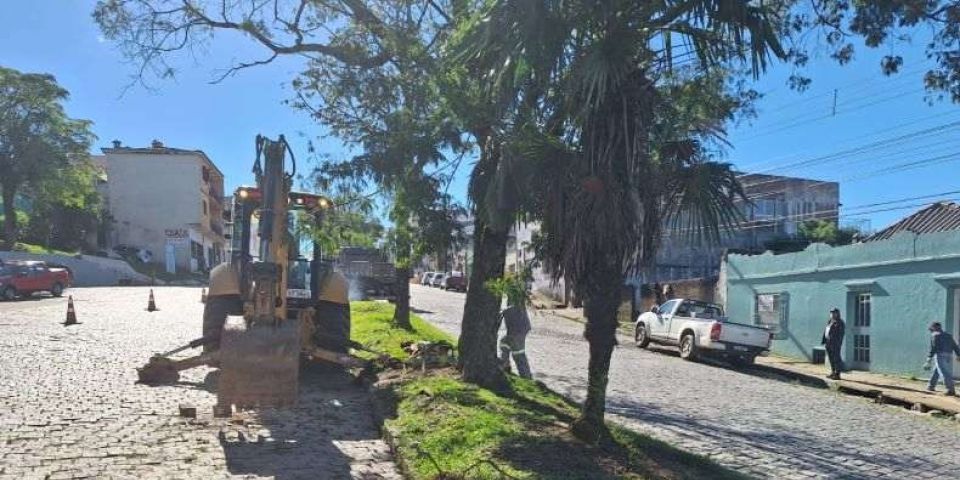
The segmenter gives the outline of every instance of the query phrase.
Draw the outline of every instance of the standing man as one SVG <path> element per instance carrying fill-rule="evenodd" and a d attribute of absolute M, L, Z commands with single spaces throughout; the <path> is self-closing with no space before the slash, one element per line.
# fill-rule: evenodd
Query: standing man
<path fill-rule="evenodd" d="M 838 308 L 833 308 L 830 312 L 830 317 L 826 326 L 822 339 L 822 345 L 824 345 L 829 359 L 831 370 L 831 374 L 826 377 L 835 380 L 840 380 L 840 375 L 842 368 L 841 349 L 845 333 L 845 325 L 840 316 L 840 312 Z"/>
<path fill-rule="evenodd" d="M 527 357 L 525 353 L 525 338 L 531 330 L 531 323 L 526 310 L 525 302 L 512 299 L 508 296 L 509 306 L 501 312 L 501 317 L 506 329 L 506 333 L 500 340 L 500 360 L 505 369 L 509 371 L 511 356 L 516 365 L 517 373 L 522 377 L 528 379 L 532 377 Z"/>
<path fill-rule="evenodd" d="M 929 328 L 931 335 L 931 346 L 925 369 L 929 369 L 933 362 L 934 369 L 928 384 L 928 391 L 934 391 L 940 377 L 942 377 L 947 390 L 945 395 L 952 396 L 956 396 L 952 369 L 953 353 L 960 355 L 960 348 L 950 334 L 943 331 L 942 326 L 940 322 L 933 322 Z"/>

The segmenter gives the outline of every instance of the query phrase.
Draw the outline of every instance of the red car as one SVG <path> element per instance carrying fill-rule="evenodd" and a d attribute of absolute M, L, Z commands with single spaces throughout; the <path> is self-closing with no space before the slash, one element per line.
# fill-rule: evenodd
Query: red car
<path fill-rule="evenodd" d="M 61 296 L 64 290 L 71 285 L 71 275 L 68 269 L 49 266 L 43 262 L 10 262 L 0 265 L 0 298 L 7 300 L 13 300 L 20 296 L 28 296 L 36 292 L 46 291 L 57 297 Z"/>

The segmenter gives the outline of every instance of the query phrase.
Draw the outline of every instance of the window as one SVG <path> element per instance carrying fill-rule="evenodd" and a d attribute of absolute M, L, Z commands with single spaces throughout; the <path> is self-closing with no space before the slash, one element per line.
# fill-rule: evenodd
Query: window
<path fill-rule="evenodd" d="M 680 300 L 671 300 L 663 303 L 659 308 L 660 314 L 670 314 L 676 304 Z"/>
<path fill-rule="evenodd" d="M 871 322 L 871 294 L 867 293 L 856 294 L 854 309 L 854 327 L 869 327 Z M 869 340 L 866 345 L 869 346 Z"/>
<path fill-rule="evenodd" d="M 756 217 L 770 217 L 776 215 L 777 208 L 777 200 L 773 199 L 764 199 L 756 201 Z"/>
<path fill-rule="evenodd" d="M 786 306 L 787 294 L 758 294 L 755 298 L 755 324 L 767 327 L 773 332 L 775 339 L 782 339 L 786 338 L 786 331 L 787 315 Z"/>
<path fill-rule="evenodd" d="M 202 202 L 202 205 L 203 215 L 207 215 L 208 213 L 208 208 L 207 203 L 204 199 Z"/>
<path fill-rule="evenodd" d="M 696 318 L 715 319 L 719 319 L 723 316 L 720 308 L 715 305 L 703 302 L 685 301 L 678 310 L 677 314 L 681 316 L 695 316 Z"/>

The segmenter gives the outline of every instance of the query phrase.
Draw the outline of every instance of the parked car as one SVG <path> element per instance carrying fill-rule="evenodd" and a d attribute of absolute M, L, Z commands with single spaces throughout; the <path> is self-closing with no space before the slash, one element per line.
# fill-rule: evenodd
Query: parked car
<path fill-rule="evenodd" d="M 443 281 L 446 276 L 447 275 L 441 272 L 437 272 L 434 276 L 432 281 L 430 285 L 433 287 L 439 288 L 443 285 Z"/>
<path fill-rule="evenodd" d="M 463 272 L 451 272 L 445 276 L 441 287 L 445 290 L 453 290 L 461 292 L 466 292 L 467 288 L 467 280 Z"/>
<path fill-rule="evenodd" d="M 72 279 L 68 269 L 52 267 L 42 262 L 9 262 L 0 268 L 0 298 L 7 300 L 13 300 L 20 296 L 28 296 L 36 292 L 46 291 L 57 297 L 61 296 L 66 288 L 70 286 Z"/>
<path fill-rule="evenodd" d="M 425 272 L 421 277 L 420 284 L 423 285 L 427 285 L 427 286 L 431 285 L 433 278 L 436 272 Z"/>
<path fill-rule="evenodd" d="M 722 307 L 716 304 L 687 299 L 672 299 L 646 313 L 639 315 L 635 325 L 635 341 L 638 347 L 645 348 L 651 343 L 679 346 L 681 359 L 693 360 L 702 355 L 711 355 L 724 357 L 735 364 L 744 365 L 752 364 L 757 356 L 768 352 L 772 339 L 772 332 L 764 327 L 730 322 L 723 314 Z"/>

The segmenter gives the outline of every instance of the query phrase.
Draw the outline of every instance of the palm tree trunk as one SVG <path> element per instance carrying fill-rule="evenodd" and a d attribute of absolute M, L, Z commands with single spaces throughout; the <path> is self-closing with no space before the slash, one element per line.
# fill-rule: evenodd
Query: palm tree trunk
<path fill-rule="evenodd" d="M 412 325 L 410 321 L 410 286 L 409 288 L 410 271 L 410 267 L 398 267 L 396 271 L 395 288 L 395 311 L 393 321 L 394 325 L 407 330 L 412 330 Z"/>
<path fill-rule="evenodd" d="M 503 276 L 506 253 L 507 233 L 492 230 L 479 214 L 475 220 L 475 229 L 473 266 L 466 297 L 458 348 L 461 356 L 462 374 L 465 381 L 497 391 L 505 391 L 509 389 L 508 382 L 498 363 L 496 346 L 499 321 L 500 299 L 486 288 L 487 281 Z"/>
<path fill-rule="evenodd" d="M 593 275 L 589 281 L 590 291 L 585 293 L 585 314 L 587 318 L 584 335 L 589 345 L 588 382 L 586 399 L 582 407 L 580 417 L 572 424 L 572 432 L 580 439 L 590 443 L 596 443 L 606 437 L 608 432 L 604 421 L 606 394 L 611 357 L 616 343 L 617 313 L 619 302 L 622 279 L 618 274 L 610 275 Z"/>
<path fill-rule="evenodd" d="M 11 250 L 17 239 L 16 209 L 14 204 L 15 190 L 12 184 L 8 184 L 0 185 L 2 189 L 4 220 L 3 230 L 5 247 Z"/>

